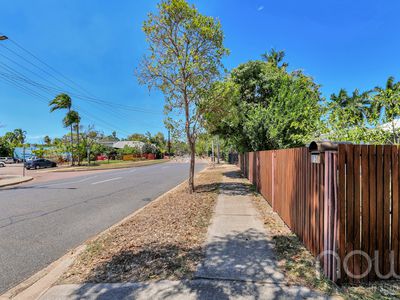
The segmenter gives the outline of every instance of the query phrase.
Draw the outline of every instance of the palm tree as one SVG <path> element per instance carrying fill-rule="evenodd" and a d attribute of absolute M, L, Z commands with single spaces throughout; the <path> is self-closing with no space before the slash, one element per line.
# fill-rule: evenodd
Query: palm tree
<path fill-rule="evenodd" d="M 273 48 L 268 52 L 266 52 L 260 56 L 268 62 L 272 63 L 274 65 L 279 68 L 284 68 L 288 67 L 288 65 L 285 61 L 284 63 L 283 60 L 285 56 L 285 52 L 281 50 L 277 51 Z M 283 63 L 280 65 L 278 64 Z"/>
<path fill-rule="evenodd" d="M 358 89 L 355 89 L 352 94 L 349 100 L 349 104 L 348 106 L 352 114 L 353 118 L 359 122 L 361 122 L 358 125 L 363 122 L 364 122 L 368 119 L 370 103 L 369 92 L 364 92 L 360 93 Z"/>
<path fill-rule="evenodd" d="M 337 94 L 331 94 L 328 110 L 330 111 L 329 118 L 329 122 L 332 126 L 332 131 L 335 138 L 346 140 L 355 140 L 353 139 L 363 136 L 361 134 L 367 126 L 370 114 L 369 111 L 371 105 L 370 100 L 369 91 L 360 93 L 358 89 L 354 90 L 350 96 L 345 89 L 341 89 Z M 353 136 L 356 132 L 358 137 Z"/>
<path fill-rule="evenodd" d="M 79 113 L 73 110 L 70 110 L 64 118 L 63 121 L 64 127 L 68 127 L 75 128 L 77 132 L 77 137 L 78 147 L 79 145 L 79 128 L 80 118 Z M 80 164 L 79 150 L 78 153 L 78 164 Z"/>
<path fill-rule="evenodd" d="M 387 81 L 385 88 L 382 88 L 377 86 L 374 90 L 375 94 L 371 106 L 371 112 L 376 120 L 381 120 L 386 123 L 391 123 L 392 125 L 393 143 L 397 143 L 397 129 L 395 123 L 396 118 L 400 117 L 400 106 L 399 102 L 400 98 L 400 82 L 395 82 L 394 76 L 390 76 Z"/>
<path fill-rule="evenodd" d="M 79 112 L 74 111 L 73 110 L 74 114 L 72 117 L 75 121 L 73 126 L 76 131 L 77 139 L 77 155 L 78 165 L 80 165 L 81 161 L 80 153 L 81 154 L 79 147 L 80 145 L 80 123 L 81 119 L 78 113 Z"/>
<path fill-rule="evenodd" d="M 368 118 L 369 114 L 370 101 L 369 98 L 369 92 L 364 92 L 360 93 L 358 89 L 354 90 L 351 96 L 347 94 L 347 90 L 341 89 L 338 94 L 332 94 L 330 107 L 332 109 L 336 108 L 339 114 L 346 118 L 347 125 L 355 126 L 359 125 Z"/>
<path fill-rule="evenodd" d="M 15 129 L 13 132 L 15 141 L 14 141 L 16 145 L 20 146 L 24 144 L 25 143 L 26 135 L 26 131 L 25 131 L 21 129 Z"/>
<path fill-rule="evenodd" d="M 52 142 L 50 137 L 47 135 L 46 135 L 43 140 L 45 144 L 49 146 L 50 144 L 51 146 L 51 142 Z"/>
<path fill-rule="evenodd" d="M 50 108 L 50 112 L 57 111 L 55 110 L 67 109 L 69 114 L 71 110 L 72 104 L 72 100 L 69 95 L 68 95 L 64 93 L 57 95 L 49 104 Z M 73 127 L 71 123 L 70 127 L 71 137 L 70 135 L 71 153 L 71 165 L 74 165 L 73 146 Z"/>

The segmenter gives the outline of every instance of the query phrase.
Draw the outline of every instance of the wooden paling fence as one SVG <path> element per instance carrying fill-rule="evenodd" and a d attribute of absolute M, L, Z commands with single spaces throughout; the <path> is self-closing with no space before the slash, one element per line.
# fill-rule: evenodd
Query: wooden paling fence
<path fill-rule="evenodd" d="M 399 148 L 395 146 L 339 144 L 337 151 L 326 151 L 319 154 L 318 160 L 313 161 L 308 148 L 299 148 L 245 153 L 239 156 L 239 165 L 243 173 L 255 186 L 287 225 L 302 241 L 308 250 L 319 259 L 324 274 L 333 281 L 348 282 L 370 281 L 391 278 L 400 273 L 400 261 L 399 246 L 400 233 L 399 215 L 400 211 Z"/>

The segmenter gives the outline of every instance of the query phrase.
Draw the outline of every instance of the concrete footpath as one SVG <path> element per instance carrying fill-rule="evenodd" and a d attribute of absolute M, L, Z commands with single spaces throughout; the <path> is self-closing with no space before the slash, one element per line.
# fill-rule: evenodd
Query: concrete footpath
<path fill-rule="evenodd" d="M 325 297 L 304 287 L 296 286 L 291 286 L 286 282 L 283 274 L 278 270 L 272 247 L 272 242 L 264 228 L 261 218 L 252 202 L 249 189 L 239 177 L 237 169 L 233 167 L 228 167 L 210 226 L 208 232 L 206 247 L 206 256 L 204 260 L 199 266 L 193 280 L 177 281 L 164 280 L 155 282 L 103 284 L 83 284 L 61 285 L 50 288 L 41 299 L 162 299 L 321 299 L 325 299 Z"/>
<path fill-rule="evenodd" d="M 34 178 L 30 176 L 26 176 L 8 175 L 1 175 L 0 178 L 0 188 L 3 187 L 19 184 L 25 182 L 30 181 Z"/>

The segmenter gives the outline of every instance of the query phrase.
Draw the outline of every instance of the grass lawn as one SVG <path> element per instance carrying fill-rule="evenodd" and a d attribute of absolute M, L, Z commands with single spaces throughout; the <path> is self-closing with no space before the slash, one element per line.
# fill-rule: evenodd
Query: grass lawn
<path fill-rule="evenodd" d="M 136 167 L 158 164 L 167 162 L 170 160 L 159 159 L 157 160 L 147 160 L 127 161 L 119 160 L 101 161 L 97 161 L 91 165 L 83 164 L 80 166 L 70 166 L 60 167 L 51 171 L 56 172 L 80 171 L 96 170 L 113 169 L 123 168 Z"/>

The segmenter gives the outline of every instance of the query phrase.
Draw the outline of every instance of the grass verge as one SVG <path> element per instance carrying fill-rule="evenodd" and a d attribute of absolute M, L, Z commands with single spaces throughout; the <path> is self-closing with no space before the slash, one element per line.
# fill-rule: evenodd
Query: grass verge
<path fill-rule="evenodd" d="M 115 169 L 135 167 L 145 166 L 163 163 L 168 162 L 168 160 L 160 159 L 158 160 L 151 160 L 129 161 L 123 161 L 113 162 L 107 163 L 107 162 L 94 165 L 87 166 L 75 166 L 61 167 L 58 169 L 50 170 L 53 172 L 64 172 L 81 171 L 100 170 Z"/>
<path fill-rule="evenodd" d="M 224 167 L 218 167 L 204 171 L 196 176 L 196 193 L 189 194 L 186 185 L 182 185 L 175 190 L 163 196 L 157 201 L 152 203 L 120 225 L 99 236 L 89 243 L 86 249 L 62 277 L 59 283 L 110 282 L 142 281 L 151 280 L 190 278 L 195 270 L 197 265 L 204 256 L 203 246 L 206 238 L 206 233 L 216 201 Z"/>

